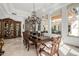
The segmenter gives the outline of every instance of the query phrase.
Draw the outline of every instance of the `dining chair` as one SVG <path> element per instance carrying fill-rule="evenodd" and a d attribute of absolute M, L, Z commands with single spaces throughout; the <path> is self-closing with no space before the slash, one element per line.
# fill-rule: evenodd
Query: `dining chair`
<path fill-rule="evenodd" d="M 29 31 L 25 31 L 24 33 L 23 31 L 23 42 L 26 47 L 27 49 L 28 47 L 28 52 L 30 47 L 30 46 L 34 44 L 30 39 L 31 39 L 30 34 L 30 32 Z"/>
<path fill-rule="evenodd" d="M 51 39 L 52 40 L 41 44 L 40 46 L 39 55 L 41 56 L 45 55 L 43 56 L 56 56 L 54 55 L 59 56 L 59 46 L 61 39 L 60 37 L 54 37 L 56 38 L 53 37 L 49 39 Z"/>
<path fill-rule="evenodd" d="M 26 37 L 25 32 L 23 32 L 23 42 L 24 46 L 26 46 L 27 49 L 27 41 L 25 37 L 25 35 Z"/>
<path fill-rule="evenodd" d="M 5 51 L 2 50 L 3 46 L 4 46 L 4 42 L 3 38 L 0 38 L 0 57 L 3 53 L 4 54 Z"/>

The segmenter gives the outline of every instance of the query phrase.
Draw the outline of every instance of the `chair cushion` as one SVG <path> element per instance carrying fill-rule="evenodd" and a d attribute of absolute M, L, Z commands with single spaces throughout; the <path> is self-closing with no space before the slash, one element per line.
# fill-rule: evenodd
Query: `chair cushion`
<path fill-rule="evenodd" d="M 46 42 L 45 45 L 50 48 L 52 47 L 52 42 L 50 41 L 48 42 Z"/>
<path fill-rule="evenodd" d="M 51 48 L 44 47 L 46 48 L 42 49 L 48 53 L 52 52 L 51 51 Z"/>
<path fill-rule="evenodd" d="M 40 45 L 40 48 L 49 53 L 51 52 L 52 44 L 52 42 L 50 41 L 43 44 L 46 44 L 44 45 Z M 46 46 L 45 47 L 45 45 L 46 45 Z"/>

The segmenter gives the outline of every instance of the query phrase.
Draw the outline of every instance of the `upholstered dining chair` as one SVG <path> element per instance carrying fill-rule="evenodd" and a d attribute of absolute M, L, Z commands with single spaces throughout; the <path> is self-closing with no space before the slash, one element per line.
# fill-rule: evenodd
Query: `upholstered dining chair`
<path fill-rule="evenodd" d="M 43 56 L 59 56 L 59 46 L 61 39 L 60 37 L 54 37 L 56 38 L 52 37 L 51 40 L 51 41 L 43 43 L 44 44 L 40 45 L 39 55 L 41 56 L 45 55 Z"/>
<path fill-rule="evenodd" d="M 23 43 L 26 47 L 27 49 L 27 41 L 25 37 L 25 32 L 23 32 Z"/>
<path fill-rule="evenodd" d="M 40 44 L 36 42 L 38 41 L 37 38 L 34 37 L 30 35 L 30 32 L 26 32 L 28 31 L 24 32 L 23 33 L 23 42 L 26 47 L 27 49 L 28 47 L 28 52 L 31 45 L 33 45 L 35 47 L 37 56 L 38 56 L 38 47 Z"/>
<path fill-rule="evenodd" d="M 30 39 L 31 39 L 30 36 L 30 32 L 29 31 L 25 31 L 24 33 L 23 31 L 23 42 L 26 48 L 28 48 L 28 52 L 30 47 L 30 46 L 34 44 L 33 43 Z"/>

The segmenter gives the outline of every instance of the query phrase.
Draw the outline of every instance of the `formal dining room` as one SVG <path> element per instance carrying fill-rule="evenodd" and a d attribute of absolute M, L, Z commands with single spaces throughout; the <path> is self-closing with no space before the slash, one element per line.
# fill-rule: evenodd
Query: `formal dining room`
<path fill-rule="evenodd" d="M 0 3 L 0 56 L 79 56 L 79 3 Z"/>

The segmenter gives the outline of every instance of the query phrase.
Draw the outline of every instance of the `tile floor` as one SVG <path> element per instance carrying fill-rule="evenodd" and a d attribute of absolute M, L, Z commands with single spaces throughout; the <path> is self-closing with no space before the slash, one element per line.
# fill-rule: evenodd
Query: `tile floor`
<path fill-rule="evenodd" d="M 3 48 L 4 51 L 5 49 L 5 53 L 1 56 L 36 56 L 36 52 L 34 48 L 35 47 L 31 47 L 31 48 L 28 52 L 26 47 L 25 49 L 25 46 L 23 44 L 23 39 L 21 38 L 16 38 L 14 39 L 8 39 L 4 40 L 5 44 Z M 78 48 L 64 44 L 61 44 L 60 49 L 60 56 L 79 56 L 79 48 Z"/>

